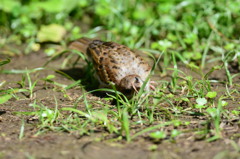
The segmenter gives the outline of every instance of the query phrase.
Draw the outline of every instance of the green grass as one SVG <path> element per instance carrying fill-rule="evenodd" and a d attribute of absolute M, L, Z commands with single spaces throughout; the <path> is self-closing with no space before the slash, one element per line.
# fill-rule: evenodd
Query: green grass
<path fill-rule="evenodd" d="M 14 0 L 2 0 L 0 4 L 0 27 L 1 33 L 0 46 L 3 54 L 11 57 L 16 55 L 33 53 L 41 49 L 50 58 L 44 67 L 30 70 L 5 70 L 4 65 L 10 62 L 10 59 L 0 61 L 1 74 L 22 74 L 22 80 L 18 82 L 21 88 L 11 88 L 0 90 L 0 104 L 7 103 L 12 97 L 19 99 L 18 94 L 24 92 L 28 94 L 27 98 L 31 99 L 32 112 L 17 112 L 24 115 L 35 115 L 38 120 L 38 135 L 49 130 L 54 131 L 78 132 L 82 135 L 90 134 L 99 131 L 110 135 L 114 134 L 119 137 L 115 140 L 124 140 L 131 142 L 141 136 L 151 138 L 154 142 L 166 139 L 174 141 L 177 136 L 189 132 L 200 134 L 202 138 L 211 141 L 222 138 L 220 126 L 222 119 L 239 116 L 239 108 L 230 112 L 225 108 L 227 98 L 234 99 L 234 93 L 238 94 L 239 83 L 234 83 L 234 78 L 238 77 L 238 73 L 234 74 L 230 72 L 229 65 L 234 62 L 240 64 L 239 43 L 240 7 L 240 1 L 234 0 L 201 0 L 197 1 L 187 0 L 154 0 L 150 1 L 140 0 L 129 1 L 125 0 L 115 0 L 111 1 L 103 0 L 94 0 L 90 2 L 86 0 L 77 1 L 73 0 L 64 0 L 60 1 L 52 0 L 45 1 L 35 0 L 30 0 L 26 2 Z M 103 40 L 114 41 L 128 46 L 133 49 L 139 49 L 156 59 L 153 71 L 159 68 L 161 69 L 154 74 L 160 78 L 165 75 L 169 75 L 171 79 L 167 81 L 160 80 L 156 90 L 146 93 L 143 88 L 130 100 L 115 89 L 102 89 L 86 92 L 81 84 L 92 79 L 93 75 L 92 65 L 83 54 L 75 51 L 69 51 L 67 47 L 68 42 L 83 36 L 92 37 L 98 37 Z M 64 61 L 60 67 L 64 68 L 69 65 L 73 67 L 82 59 L 86 62 L 86 79 L 74 81 L 68 86 L 55 81 L 55 75 L 49 75 L 45 78 L 33 81 L 31 75 L 38 71 L 49 69 L 47 64 L 64 55 Z M 35 86 L 40 80 L 60 89 L 64 96 L 68 96 L 66 92 L 77 87 L 81 87 L 82 93 L 71 107 L 58 108 L 58 99 L 55 99 L 55 109 L 43 104 L 34 98 Z M 204 117 L 204 122 L 199 129 L 181 129 L 194 123 L 181 118 L 188 115 Z M 209 80 L 209 75 L 224 68 L 228 81 Z M 109 91 L 109 96 L 98 101 L 89 100 L 88 95 L 98 91 Z M 226 90 L 220 95 L 211 84 L 216 83 L 226 85 Z M 180 69 L 184 66 L 189 68 L 197 74 L 198 78 Z M 48 42 L 57 44 L 62 47 L 60 51 L 55 47 L 47 46 Z M 20 130 L 19 139 L 24 138 L 24 121 Z M 11 45 L 25 46 L 20 51 L 12 48 Z M 8 80 L 0 82 L 0 87 L 8 84 Z M 105 103 L 112 100 L 116 101 L 115 105 Z M 64 76 L 73 80 L 66 74 L 59 72 Z M 80 57 L 71 62 L 76 55 Z M 209 67 L 214 61 L 216 65 Z M 94 107 L 94 105 L 101 105 L 101 107 Z M 206 74 L 205 68 L 209 70 Z M 214 125 L 209 128 L 209 124 Z M 68 7 L 64 6 L 68 3 Z"/>

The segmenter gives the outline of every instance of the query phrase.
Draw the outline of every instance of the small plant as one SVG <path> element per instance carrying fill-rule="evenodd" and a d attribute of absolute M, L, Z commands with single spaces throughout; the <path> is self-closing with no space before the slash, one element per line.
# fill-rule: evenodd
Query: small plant
<path fill-rule="evenodd" d="M 26 74 L 28 82 L 29 98 L 32 99 L 33 99 L 34 95 L 34 89 L 38 81 L 39 80 L 37 80 L 32 83 L 31 78 L 29 72 L 26 72 Z"/>
<path fill-rule="evenodd" d="M 37 104 L 35 99 L 34 103 L 33 103 L 29 105 L 35 109 L 35 110 L 36 111 L 29 114 L 33 114 L 37 116 L 40 122 L 40 127 L 43 128 L 47 127 L 51 128 L 56 120 L 57 120 L 58 116 L 60 116 L 60 114 L 58 110 L 58 104 L 56 98 L 55 99 L 55 109 L 53 110 L 47 107 L 42 104 Z"/>
<path fill-rule="evenodd" d="M 22 120 L 22 124 L 20 129 L 19 138 L 20 139 L 22 139 L 24 137 L 24 133 L 25 125 L 24 120 Z"/>
<path fill-rule="evenodd" d="M 222 59 L 224 68 L 227 76 L 228 82 L 228 83 L 230 87 L 233 86 L 233 78 L 234 78 L 240 75 L 239 73 L 235 74 L 236 75 L 231 75 L 231 74 L 228 67 L 229 66 L 229 62 L 235 61 L 234 60 L 237 58 L 238 54 L 234 51 L 232 51 L 228 53 L 225 55 L 226 54 L 222 54 Z"/>
<path fill-rule="evenodd" d="M 220 124 L 221 118 L 221 116 L 224 111 L 223 107 L 226 106 L 226 102 L 224 101 L 220 98 L 218 101 L 218 103 L 217 108 L 207 108 L 206 111 L 210 116 L 211 117 L 210 121 L 212 121 L 214 125 L 214 136 L 208 139 L 208 141 L 212 141 L 222 137 L 221 132 Z"/>

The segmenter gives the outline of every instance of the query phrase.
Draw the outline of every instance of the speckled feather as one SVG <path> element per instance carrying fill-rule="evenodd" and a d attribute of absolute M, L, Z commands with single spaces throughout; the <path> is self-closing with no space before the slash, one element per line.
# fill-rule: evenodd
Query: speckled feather
<path fill-rule="evenodd" d="M 70 45 L 70 48 L 76 49 L 82 52 L 87 54 L 92 60 L 98 76 L 100 80 L 101 83 L 109 84 L 109 82 L 113 82 L 117 86 L 119 86 L 121 80 L 125 77 L 131 75 L 136 75 L 140 77 L 143 82 L 146 79 L 149 74 L 151 70 L 150 66 L 138 55 L 137 55 L 127 47 L 123 45 L 118 44 L 114 42 L 105 42 L 98 40 L 93 40 L 86 38 L 82 38 L 77 40 Z"/>

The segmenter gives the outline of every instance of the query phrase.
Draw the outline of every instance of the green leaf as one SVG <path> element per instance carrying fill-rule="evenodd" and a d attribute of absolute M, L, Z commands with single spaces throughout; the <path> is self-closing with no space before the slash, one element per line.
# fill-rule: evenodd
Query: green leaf
<path fill-rule="evenodd" d="M 64 39 L 63 38 L 66 33 L 66 29 L 62 26 L 57 24 L 52 24 L 48 25 L 45 25 L 41 26 L 40 30 L 37 35 L 37 38 L 39 42 L 59 42 Z"/>
<path fill-rule="evenodd" d="M 199 109 L 206 108 L 206 106 L 205 105 L 201 105 L 197 104 L 196 103 L 195 108 Z"/>
<path fill-rule="evenodd" d="M 232 110 L 231 113 L 238 116 L 239 114 L 240 116 L 240 111 L 236 110 Z"/>
<path fill-rule="evenodd" d="M 45 78 L 48 80 L 55 78 L 55 75 L 49 75 Z"/>
<path fill-rule="evenodd" d="M 5 60 L 1 60 L 0 62 L 0 66 L 4 65 L 8 63 L 10 63 L 11 60 L 9 59 Z"/>
<path fill-rule="evenodd" d="M 78 0 L 48 0 L 46 1 L 41 1 L 31 2 L 31 6 L 36 10 L 39 9 L 47 11 L 45 12 L 54 13 L 59 13 L 65 11 L 65 12 L 69 12 L 73 10 L 77 5 L 78 4 Z"/>
<path fill-rule="evenodd" d="M 166 133 L 162 131 L 157 131 L 155 132 L 149 134 L 149 135 L 151 138 L 158 139 L 162 139 L 166 138 Z"/>
<path fill-rule="evenodd" d="M 19 1 L 17 0 L 1 0 L 0 5 L 0 10 L 2 10 L 6 12 L 13 12 L 14 10 L 14 8 L 19 7 L 21 5 Z"/>
<path fill-rule="evenodd" d="M 201 60 L 202 56 L 203 55 L 199 52 L 194 52 L 194 56 L 192 56 L 192 59 L 195 60 Z"/>
<path fill-rule="evenodd" d="M 0 104 L 2 104 L 6 102 L 12 98 L 12 95 L 8 94 L 7 94 L 0 96 Z"/>
<path fill-rule="evenodd" d="M 209 115 L 213 118 L 215 118 L 218 114 L 218 110 L 215 108 L 207 108 L 207 110 L 206 110 Z"/>
<path fill-rule="evenodd" d="M 213 91 L 215 92 L 208 92 L 206 96 L 206 97 L 211 98 L 215 98 L 217 96 L 217 92 Z"/>
<path fill-rule="evenodd" d="M 183 39 L 185 43 L 190 44 L 194 43 L 197 39 L 197 35 L 193 33 L 186 34 L 186 37 Z"/>
<path fill-rule="evenodd" d="M 41 112 L 40 116 L 41 114 L 41 117 L 46 117 L 51 118 L 53 115 L 54 113 L 55 112 L 49 109 L 44 110 L 46 111 Z"/>
<path fill-rule="evenodd" d="M 158 42 L 154 42 L 151 44 L 151 48 L 154 49 L 159 49 L 164 51 L 165 50 L 169 48 L 173 45 L 172 42 L 166 39 L 164 40 L 159 40 Z"/>
<path fill-rule="evenodd" d="M 173 45 L 172 42 L 166 39 L 164 40 L 162 40 L 158 41 L 159 46 L 160 50 L 165 50 L 169 48 Z"/>
<path fill-rule="evenodd" d="M 198 105 L 205 105 L 207 102 L 208 101 L 204 98 L 197 98 L 196 101 Z"/>
<path fill-rule="evenodd" d="M 224 101 L 221 101 L 221 103 L 223 107 L 228 105 L 228 102 Z"/>
<path fill-rule="evenodd" d="M 106 3 L 108 2 L 100 1 L 104 3 L 98 3 L 100 4 L 96 5 L 95 11 L 97 15 L 101 16 L 106 17 L 110 14 L 111 14 L 111 10 L 110 6 Z M 107 4 L 104 4 L 105 3 Z"/>
<path fill-rule="evenodd" d="M 182 122 L 178 120 L 174 120 L 173 123 L 174 126 L 176 127 L 181 125 L 182 123 Z"/>
<path fill-rule="evenodd" d="M 158 4 L 157 8 L 158 12 L 163 13 L 169 14 L 172 8 L 174 8 L 174 2 L 170 1 L 163 1 L 163 2 Z"/>
<path fill-rule="evenodd" d="M 56 52 L 57 51 L 53 48 L 48 48 L 45 50 L 43 51 L 48 55 L 46 56 L 51 56 L 55 54 Z"/>
<path fill-rule="evenodd" d="M 186 102 L 189 102 L 189 99 L 185 97 L 183 97 L 180 99 Z"/>
<path fill-rule="evenodd" d="M 179 135 L 180 133 L 181 135 L 181 132 L 175 129 L 173 129 L 171 133 L 171 137 L 175 137 Z"/>
<path fill-rule="evenodd" d="M 224 48 L 225 49 L 229 51 L 230 51 L 234 49 L 235 45 L 234 43 L 229 43 L 225 45 Z"/>

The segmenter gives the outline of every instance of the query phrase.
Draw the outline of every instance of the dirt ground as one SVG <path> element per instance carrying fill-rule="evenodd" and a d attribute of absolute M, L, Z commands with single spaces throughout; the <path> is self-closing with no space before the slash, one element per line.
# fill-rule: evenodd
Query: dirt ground
<path fill-rule="evenodd" d="M 23 93 L 17 94 L 20 99 L 13 98 L 0 106 L 0 159 L 11 158 L 37 158 L 46 159 L 51 158 L 98 159 L 123 159 L 147 159 L 145 158 L 153 159 L 157 158 L 166 159 L 184 159 L 188 158 L 201 159 L 203 158 L 208 159 L 212 158 L 217 159 L 240 159 L 240 152 L 237 152 L 232 144 L 232 140 L 240 146 L 239 131 L 240 133 L 239 119 L 231 120 L 227 120 L 222 124 L 223 130 L 223 138 L 212 142 L 207 142 L 206 140 L 196 139 L 191 132 L 179 136 L 175 141 L 165 140 L 156 143 L 144 137 L 140 137 L 129 143 L 124 141 L 116 142 L 111 142 L 107 139 L 105 140 L 101 137 L 107 132 L 97 132 L 90 135 L 81 136 L 74 132 L 56 132 L 48 131 L 37 136 L 35 135 L 38 130 L 36 123 L 31 121 L 29 116 L 17 115 L 14 112 L 29 111 L 33 109 L 28 105 L 33 102 Z M 81 93 L 81 89 L 70 89 L 66 91 L 70 98 L 63 97 L 65 96 L 51 85 L 46 86 L 43 81 L 39 81 L 35 89 L 35 98 L 41 103 L 54 108 L 55 103 L 54 96 L 57 98 L 59 107 L 71 107 L 76 99 Z M 14 57 L 11 62 L 3 67 L 5 70 L 14 69 L 28 69 L 40 67 L 47 61 L 47 57 L 41 53 L 33 53 L 26 56 Z M 62 63 L 62 59 L 58 59 L 49 63 L 48 68 L 31 74 L 32 80 L 44 78 L 50 74 L 56 75 L 55 81 L 64 84 L 69 84 L 73 82 L 54 71 L 59 70 Z M 0 74 L 0 81 L 8 81 L 2 88 L 4 89 L 13 88 L 20 88 L 16 82 L 22 80 L 22 74 Z M 238 107 L 240 102 L 239 95 L 235 94 L 235 101 L 228 99 L 229 105 L 227 109 L 232 109 Z M 219 72 L 213 74 L 211 78 L 226 80 L 225 72 L 220 70 Z M 24 137 L 19 139 L 20 128 L 24 119 L 25 123 Z M 220 93 L 226 87 L 218 83 L 214 85 L 215 90 Z M 90 95 L 87 97 L 94 100 L 102 100 L 98 96 Z M 200 118 L 192 118 L 191 116 L 190 120 L 196 120 L 196 128 L 201 120 Z M 72 69 L 72 76 L 77 75 L 80 69 Z M 153 144 L 158 147 L 153 150 L 149 150 Z M 239 77 L 233 80 L 240 82 Z M 238 86 L 237 90 L 240 91 Z M 99 136 L 101 139 L 99 142 Z"/>

